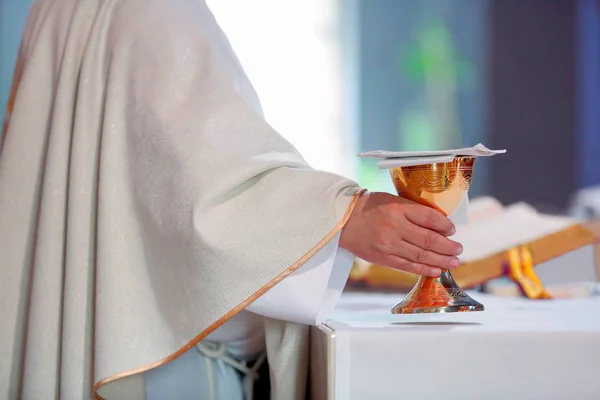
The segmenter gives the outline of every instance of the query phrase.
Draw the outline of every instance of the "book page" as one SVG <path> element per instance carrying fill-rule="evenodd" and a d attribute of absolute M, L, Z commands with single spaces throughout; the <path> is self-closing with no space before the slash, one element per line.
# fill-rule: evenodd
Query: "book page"
<path fill-rule="evenodd" d="M 518 203 L 507 207 L 501 211 L 484 216 L 483 211 L 478 219 L 474 219 L 467 225 L 456 225 L 457 233 L 451 238 L 463 244 L 464 252 L 459 258 L 463 262 L 473 262 L 489 256 L 499 252 L 505 251 L 512 247 L 524 244 L 564 229 L 576 223 L 573 219 L 565 217 L 539 214 L 533 207 L 524 203 Z"/>
<path fill-rule="evenodd" d="M 502 212 L 504 208 L 502 204 L 496 199 L 488 196 L 483 196 L 485 197 L 480 197 L 470 200 L 468 212 L 468 220 L 473 223 L 492 216 Z"/>

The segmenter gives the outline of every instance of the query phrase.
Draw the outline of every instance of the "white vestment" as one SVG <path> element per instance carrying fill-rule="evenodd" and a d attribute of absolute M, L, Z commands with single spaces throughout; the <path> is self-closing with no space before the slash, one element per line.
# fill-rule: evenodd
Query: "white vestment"
<path fill-rule="evenodd" d="M 352 257 L 337 247 L 338 236 L 361 192 L 354 181 L 311 169 L 293 147 L 264 121 L 256 94 L 203 0 L 36 0 L 29 15 L 17 63 L 0 158 L 0 330 L 0 398 L 47 399 L 81 399 L 93 392 L 97 398 L 145 398 L 143 373 L 167 365 L 204 339 L 225 342 L 242 357 L 260 350 L 264 331 L 274 399 L 303 399 L 307 365 L 308 327 L 326 318 L 347 278 Z"/>

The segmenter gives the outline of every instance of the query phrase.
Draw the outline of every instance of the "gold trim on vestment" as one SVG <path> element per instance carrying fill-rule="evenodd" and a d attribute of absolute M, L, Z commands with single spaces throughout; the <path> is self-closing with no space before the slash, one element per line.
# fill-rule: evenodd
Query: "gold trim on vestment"
<path fill-rule="evenodd" d="M 5 115 L 3 121 L 2 129 L 0 137 L 0 152 L 2 149 L 8 129 L 10 117 L 14 107 L 14 104 L 16 100 L 17 92 L 23 73 L 24 66 L 23 65 L 22 59 L 19 54 L 17 61 L 15 64 L 13 75 L 13 79 L 11 85 L 11 89 L 5 110 Z"/>
<path fill-rule="evenodd" d="M 93 395 L 96 400 L 106 400 L 97 393 L 102 386 L 119 379 L 145 372 L 152 369 L 162 366 L 174 360 L 186 352 L 220 326 L 226 322 L 282 280 L 295 271 L 312 257 L 332 239 L 333 239 L 346 224 L 359 199 L 366 191 L 366 189 L 362 189 L 354 195 L 342 219 L 331 232 L 330 232 L 316 245 L 291 266 L 277 276 L 241 303 L 211 325 L 177 351 L 159 361 L 113 375 L 105 378 L 95 383 L 93 390 Z"/>

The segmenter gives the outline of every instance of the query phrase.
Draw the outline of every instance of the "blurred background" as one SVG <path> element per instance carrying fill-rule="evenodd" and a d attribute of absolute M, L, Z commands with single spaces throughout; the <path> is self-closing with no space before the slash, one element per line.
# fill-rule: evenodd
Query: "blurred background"
<path fill-rule="evenodd" d="M 492 195 L 505 204 L 522 200 L 545 212 L 566 212 L 576 191 L 600 184 L 600 95 L 600 0 L 207 0 L 261 97 L 267 120 L 296 146 L 314 167 L 350 176 L 371 190 L 393 191 L 387 172 L 378 170 L 374 162 L 356 158 L 356 152 L 378 149 L 411 150 L 454 148 L 482 143 L 491 148 L 507 148 L 507 155 L 480 160 L 470 196 Z M 0 0 L 0 105 L 6 104 L 21 34 L 31 0 Z M 592 202 L 600 202 L 599 194 L 592 192 Z"/>

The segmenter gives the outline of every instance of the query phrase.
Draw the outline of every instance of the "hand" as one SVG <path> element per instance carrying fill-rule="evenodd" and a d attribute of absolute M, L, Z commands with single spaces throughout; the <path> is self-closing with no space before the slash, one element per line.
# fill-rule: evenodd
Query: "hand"
<path fill-rule="evenodd" d="M 431 208 L 400 197 L 385 193 L 366 193 L 361 197 L 341 233 L 339 245 L 365 261 L 421 275 L 435 277 L 441 275 L 441 269 L 455 269 L 460 263 L 456 256 L 462 254 L 462 245 L 447 238 L 455 233 L 455 228 L 452 222 L 438 211 Z"/>

